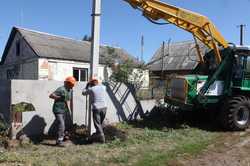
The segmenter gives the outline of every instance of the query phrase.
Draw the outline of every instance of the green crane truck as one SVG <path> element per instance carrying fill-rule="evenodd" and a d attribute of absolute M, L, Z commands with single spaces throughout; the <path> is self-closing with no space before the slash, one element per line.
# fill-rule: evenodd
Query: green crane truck
<path fill-rule="evenodd" d="M 238 46 L 228 43 L 223 37 L 212 22 L 205 16 L 155 0 L 124 0 L 127 2 L 134 8 L 139 9 L 144 13 L 142 14 L 153 22 L 157 20 L 162 19 L 193 34 L 198 54 L 199 64 L 197 68 L 192 75 L 177 76 L 171 79 L 164 100 L 169 105 L 177 106 L 183 110 L 190 110 L 194 111 L 198 109 L 205 109 L 216 112 L 217 118 L 226 129 L 233 130 L 243 130 L 248 127 L 250 119 L 250 47 Z M 211 51 L 205 55 L 202 55 L 198 44 L 197 39 L 206 45 Z"/>

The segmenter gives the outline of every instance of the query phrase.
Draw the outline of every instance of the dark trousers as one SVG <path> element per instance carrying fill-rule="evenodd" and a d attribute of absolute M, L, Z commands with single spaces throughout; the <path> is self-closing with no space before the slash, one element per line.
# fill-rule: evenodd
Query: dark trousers
<path fill-rule="evenodd" d="M 102 108 L 100 109 L 93 109 L 93 120 L 96 131 L 96 134 L 103 136 L 104 136 L 103 127 L 103 122 L 105 118 L 106 114 L 106 112 L 107 108 Z"/>
<path fill-rule="evenodd" d="M 62 141 L 64 137 L 65 125 L 65 114 L 63 113 L 58 113 L 56 114 L 55 115 L 56 121 L 58 129 L 57 132 L 58 140 Z"/>

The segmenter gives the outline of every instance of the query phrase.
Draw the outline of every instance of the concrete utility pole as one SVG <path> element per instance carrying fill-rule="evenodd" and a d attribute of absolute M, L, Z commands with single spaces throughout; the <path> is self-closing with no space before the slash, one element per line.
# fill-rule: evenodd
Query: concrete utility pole
<path fill-rule="evenodd" d="M 91 58 L 90 75 L 90 79 L 94 77 L 97 78 L 98 76 L 99 55 L 100 41 L 100 25 L 101 7 L 101 0 L 93 0 L 92 19 L 92 33 L 91 52 Z M 92 119 L 91 104 L 89 101 L 89 112 L 88 123 L 89 135 L 93 134 L 92 133 Z"/>
<path fill-rule="evenodd" d="M 240 45 L 243 45 L 244 44 L 243 39 L 244 41 L 244 27 L 246 27 L 246 25 L 243 24 L 236 26 L 240 28 Z"/>

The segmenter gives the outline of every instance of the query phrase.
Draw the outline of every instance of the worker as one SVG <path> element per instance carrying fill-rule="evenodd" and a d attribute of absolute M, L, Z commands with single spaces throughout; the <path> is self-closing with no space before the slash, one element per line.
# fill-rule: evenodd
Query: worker
<path fill-rule="evenodd" d="M 105 136 L 103 130 L 103 124 L 106 114 L 107 106 L 105 100 L 105 95 L 106 87 L 101 84 L 96 78 L 92 78 L 87 84 L 85 88 L 82 93 L 84 95 L 90 95 L 91 104 L 92 106 L 93 118 L 94 124 L 96 131 L 97 132 L 92 135 L 93 140 L 103 143 L 105 143 Z"/>
<path fill-rule="evenodd" d="M 74 86 L 76 82 L 75 78 L 71 76 L 70 76 L 66 78 L 64 82 L 64 86 L 62 86 L 58 88 L 52 93 L 48 96 L 52 99 L 54 99 L 53 110 L 58 127 L 57 134 L 58 137 L 57 138 L 56 145 L 60 146 L 64 146 L 63 142 L 64 138 L 65 126 L 65 116 L 67 112 L 67 111 L 71 112 L 70 107 L 71 103 L 70 103 L 72 96 L 72 89 Z"/>

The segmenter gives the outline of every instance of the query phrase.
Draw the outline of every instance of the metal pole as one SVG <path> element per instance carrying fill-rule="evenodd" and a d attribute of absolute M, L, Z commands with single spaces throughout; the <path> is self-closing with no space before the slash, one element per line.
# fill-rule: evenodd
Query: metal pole
<path fill-rule="evenodd" d="M 142 34 L 141 39 L 141 62 L 143 62 L 143 58 L 144 50 L 144 36 Z"/>
<path fill-rule="evenodd" d="M 164 69 L 164 63 L 165 49 L 165 43 L 163 40 L 162 47 L 162 55 L 161 60 L 162 58 L 161 72 L 161 80 L 163 80 L 164 74 L 163 75 Z"/>
<path fill-rule="evenodd" d="M 101 0 L 93 0 L 92 20 L 92 32 L 91 51 L 91 55 L 90 74 L 90 78 L 94 78 L 93 77 L 97 78 L 98 76 L 99 55 L 100 41 L 100 25 L 101 7 Z M 91 103 L 89 103 L 89 112 L 88 123 L 89 135 L 93 134 L 92 133 L 92 120 Z"/>
<path fill-rule="evenodd" d="M 243 43 L 244 37 L 244 27 L 246 27 L 246 25 L 242 24 L 238 26 L 236 26 L 240 28 L 240 45 L 243 45 L 244 41 Z"/>

